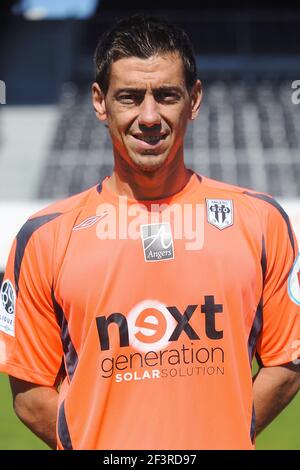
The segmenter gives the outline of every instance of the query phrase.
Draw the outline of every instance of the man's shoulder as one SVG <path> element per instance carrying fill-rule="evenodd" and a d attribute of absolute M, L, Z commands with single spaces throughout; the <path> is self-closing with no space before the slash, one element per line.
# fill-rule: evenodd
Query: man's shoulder
<path fill-rule="evenodd" d="M 213 191 L 214 189 L 216 194 L 225 199 L 231 199 L 229 198 L 240 199 L 246 201 L 252 201 L 252 205 L 264 208 L 268 210 L 271 206 L 277 210 L 281 209 L 281 207 L 274 197 L 270 194 L 253 189 L 222 182 L 222 181 L 211 179 L 212 178 L 203 177 L 203 182 L 207 188 Z"/>
<path fill-rule="evenodd" d="M 84 207 L 88 204 L 91 198 L 97 191 L 97 186 L 94 186 L 84 191 L 68 197 L 66 197 L 58 201 L 52 203 L 46 206 L 40 210 L 31 215 L 29 219 L 32 219 L 40 217 L 45 217 L 49 216 L 53 214 L 61 215 L 70 213 L 74 211 L 79 210 Z"/>
<path fill-rule="evenodd" d="M 261 195 L 267 197 L 272 198 L 272 196 L 266 193 L 263 193 L 256 190 L 245 187 L 240 186 L 227 183 L 221 181 L 206 177 L 202 177 L 203 179 L 203 183 L 208 187 L 215 190 L 226 193 L 230 196 L 230 194 L 237 197 L 240 195 L 253 196 L 257 195 Z"/>
<path fill-rule="evenodd" d="M 248 207 L 252 213 L 264 218 L 267 217 L 275 221 L 277 220 L 284 219 L 287 224 L 288 222 L 288 217 L 285 211 L 276 199 L 271 195 L 267 193 L 244 187 L 230 184 L 204 177 L 203 182 L 207 189 L 207 193 L 216 199 L 233 199 L 235 203 L 239 203 L 245 207 Z"/>
<path fill-rule="evenodd" d="M 286 212 L 276 199 L 270 194 L 239 186 L 232 185 L 204 177 L 204 182 L 208 188 L 213 189 L 214 197 L 217 199 L 233 199 L 237 202 L 240 202 L 243 207 L 248 209 L 248 220 L 251 213 L 260 219 L 260 221 L 266 221 L 271 229 L 281 226 L 282 227 L 287 227 L 289 236 L 293 246 L 293 241 L 292 230 L 289 218 Z M 210 195 L 213 192 L 209 191 Z"/>
<path fill-rule="evenodd" d="M 82 192 L 53 203 L 36 212 L 30 216 L 20 229 L 17 235 L 17 242 L 23 246 L 26 246 L 29 240 L 34 234 L 39 237 L 39 240 L 45 239 L 47 243 L 56 230 L 56 227 L 62 227 L 66 228 L 66 233 L 70 233 L 70 229 L 73 225 L 79 214 L 90 202 L 97 193 L 97 187 L 94 186 Z"/>

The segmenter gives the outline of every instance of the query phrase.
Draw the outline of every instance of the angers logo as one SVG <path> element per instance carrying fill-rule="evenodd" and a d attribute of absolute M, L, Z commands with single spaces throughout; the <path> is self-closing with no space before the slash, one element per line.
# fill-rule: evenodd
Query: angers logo
<path fill-rule="evenodd" d="M 158 223 L 154 224 L 147 224 L 141 225 L 141 235 L 143 244 L 144 256 L 146 262 L 166 260 L 167 259 L 174 259 L 174 255 L 173 242 L 171 228 L 169 223 Z"/>
<path fill-rule="evenodd" d="M 230 200 L 206 199 L 207 207 L 207 218 L 208 222 L 216 227 L 221 230 L 233 225 L 233 202 Z"/>

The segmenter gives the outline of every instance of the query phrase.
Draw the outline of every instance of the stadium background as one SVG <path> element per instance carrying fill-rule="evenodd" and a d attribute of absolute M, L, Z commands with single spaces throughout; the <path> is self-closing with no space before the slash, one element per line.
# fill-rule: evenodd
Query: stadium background
<path fill-rule="evenodd" d="M 0 7 L 0 79 L 6 84 L 5 97 L 1 86 L 0 109 L 0 283 L 2 278 L 9 249 L 13 238 L 28 216 L 50 202 L 80 191 L 94 184 L 110 172 L 112 167 L 111 147 L 106 128 L 94 118 L 89 89 L 93 78 L 92 57 L 96 42 L 102 31 L 119 18 L 131 13 L 144 11 L 172 20 L 187 31 L 192 39 L 197 57 L 199 76 L 203 83 L 204 99 L 199 119 L 189 128 L 186 143 L 186 160 L 189 166 L 207 176 L 272 194 L 279 200 L 291 218 L 300 241 L 300 105 L 293 96 L 292 82 L 300 79 L 300 8 L 287 1 L 279 8 L 267 2 L 251 3 L 246 1 L 241 8 L 237 2 L 227 1 L 222 7 L 216 2 L 201 1 L 201 7 L 189 0 L 185 0 L 175 9 L 172 1 L 151 1 L 151 9 L 141 8 L 141 2 L 104 0 L 23 0 L 19 1 L 3 0 Z M 0 449 L 43 449 L 48 448 L 22 426 L 13 414 L 10 394 L 6 377 L 0 374 Z M 300 395 L 269 427 L 258 439 L 257 449 L 300 449 Z"/>

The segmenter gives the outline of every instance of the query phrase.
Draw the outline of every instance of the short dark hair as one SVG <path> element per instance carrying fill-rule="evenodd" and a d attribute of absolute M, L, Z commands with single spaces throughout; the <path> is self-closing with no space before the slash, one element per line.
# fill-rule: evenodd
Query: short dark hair
<path fill-rule="evenodd" d="M 178 27 L 168 22 L 152 16 L 133 15 L 117 22 L 115 26 L 104 34 L 100 39 L 97 45 L 94 57 L 95 73 L 95 80 L 106 95 L 108 89 L 110 68 L 111 64 L 119 59 L 127 57 L 136 57 L 145 59 L 157 54 L 172 53 L 178 53 L 182 59 L 184 68 L 185 78 L 187 89 L 191 90 L 197 79 L 197 72 L 195 56 L 191 42 L 186 33 Z"/>

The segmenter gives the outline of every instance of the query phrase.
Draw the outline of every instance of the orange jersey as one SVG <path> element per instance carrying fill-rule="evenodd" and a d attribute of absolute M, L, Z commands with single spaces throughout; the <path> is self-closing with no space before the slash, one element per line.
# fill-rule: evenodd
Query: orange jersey
<path fill-rule="evenodd" d="M 65 374 L 59 395 L 57 430 L 58 449 L 250 449 L 254 447 L 255 433 L 251 366 L 254 353 L 264 366 L 275 366 L 295 360 L 300 331 L 299 267 L 297 243 L 287 216 L 277 202 L 269 196 L 211 180 L 194 173 L 182 191 L 167 199 L 149 202 L 121 199 L 107 187 L 107 181 L 82 193 L 52 205 L 30 218 L 17 235 L 10 254 L 1 293 L 0 370 L 31 383 L 53 386 L 64 365 Z M 184 231 L 191 217 L 194 221 L 194 230 Z"/>

